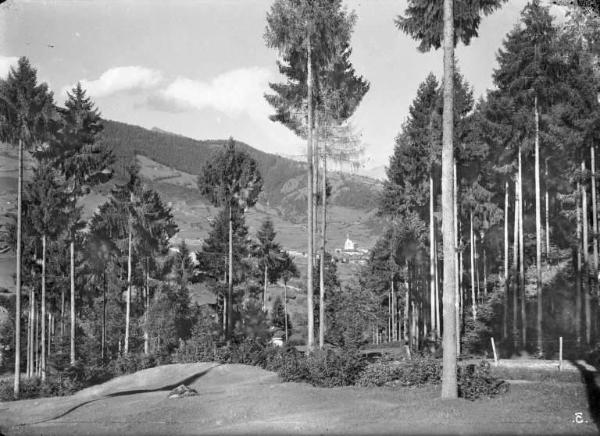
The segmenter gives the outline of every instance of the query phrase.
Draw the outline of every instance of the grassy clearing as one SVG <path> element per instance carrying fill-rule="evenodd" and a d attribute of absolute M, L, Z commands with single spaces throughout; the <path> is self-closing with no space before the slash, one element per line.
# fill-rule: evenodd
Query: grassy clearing
<path fill-rule="evenodd" d="M 559 382 L 572 383 L 581 382 L 581 374 L 577 371 L 564 371 L 540 369 L 520 368 L 512 368 L 499 366 L 497 367 L 492 364 L 491 371 L 494 376 L 507 380 L 521 380 L 542 382 L 544 381 L 561 383 Z"/>
<path fill-rule="evenodd" d="M 280 383 L 273 373 L 242 365 L 219 365 L 189 385 L 201 395 L 179 400 L 168 400 L 164 391 L 145 392 L 102 399 L 82 406 L 61 418 L 37 424 L 20 426 L 15 424 L 39 422 L 57 415 L 98 395 L 124 390 L 153 389 L 189 376 L 205 369 L 204 364 L 162 366 L 116 379 L 101 387 L 69 397 L 32 400 L 1 404 L 0 421 L 6 426 L 1 429 L 5 434 L 287 434 L 570 434 L 598 434 L 589 410 L 585 387 L 579 383 L 563 383 L 548 381 L 512 385 L 508 393 L 500 397 L 473 402 L 464 400 L 440 400 L 440 386 L 429 386 L 417 388 L 364 388 L 358 387 L 316 388 L 303 383 Z"/>

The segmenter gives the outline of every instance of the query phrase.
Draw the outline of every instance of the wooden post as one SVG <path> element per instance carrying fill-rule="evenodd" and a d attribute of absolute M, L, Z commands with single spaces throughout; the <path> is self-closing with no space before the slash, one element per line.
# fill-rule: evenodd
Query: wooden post
<path fill-rule="evenodd" d="M 563 347 L 563 336 L 559 337 L 559 371 L 563 370 L 562 369 L 562 365 Z"/>
<path fill-rule="evenodd" d="M 495 345 L 494 339 L 492 336 L 491 341 L 492 347 L 494 356 L 495 366 L 498 366 L 498 359 L 496 350 Z"/>

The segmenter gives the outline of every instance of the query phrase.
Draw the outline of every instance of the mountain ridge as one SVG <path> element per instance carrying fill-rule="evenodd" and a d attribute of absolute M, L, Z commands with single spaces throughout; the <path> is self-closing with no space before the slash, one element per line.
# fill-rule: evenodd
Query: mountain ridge
<path fill-rule="evenodd" d="M 112 120 L 104 120 L 104 128 L 99 140 L 114 152 L 116 159 L 114 168 L 118 178 L 123 179 L 126 175 L 126 167 L 135 161 L 137 155 L 142 155 L 160 164 L 194 175 L 198 175 L 202 167 L 227 141 L 223 139 L 203 140 L 194 139 L 155 128 L 149 129 Z M 256 160 L 263 179 L 263 191 L 259 200 L 267 206 L 278 208 L 292 219 L 305 209 L 306 197 L 306 164 L 259 150 L 243 142 L 235 140 L 236 147 L 247 152 Z M 334 205 L 362 210 L 374 210 L 377 206 L 377 197 L 382 186 L 380 181 L 362 175 L 339 172 L 330 172 L 328 178 L 333 187 L 330 202 Z"/>

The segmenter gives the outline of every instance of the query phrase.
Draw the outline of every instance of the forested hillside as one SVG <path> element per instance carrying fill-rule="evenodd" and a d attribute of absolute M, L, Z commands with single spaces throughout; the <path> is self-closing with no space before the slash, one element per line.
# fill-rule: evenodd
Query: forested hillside
<path fill-rule="evenodd" d="M 143 155 L 159 163 L 193 175 L 199 174 L 204 164 L 225 144 L 227 140 L 197 140 L 155 129 L 150 130 L 140 127 L 105 119 L 100 141 L 114 152 L 116 159 L 114 166 L 117 178 L 124 179 L 127 166 L 133 162 L 135 155 Z M 260 202 L 271 207 L 280 207 L 284 216 L 293 219 L 303 212 L 306 202 L 306 187 L 305 164 L 286 158 L 260 151 L 242 142 L 236 141 L 236 147 L 249 153 L 256 161 L 263 178 L 263 190 L 260 198 Z M 332 204 L 336 206 L 370 210 L 376 208 L 376 199 L 381 183 L 370 178 L 351 174 L 332 173 L 330 177 L 332 188 Z"/>

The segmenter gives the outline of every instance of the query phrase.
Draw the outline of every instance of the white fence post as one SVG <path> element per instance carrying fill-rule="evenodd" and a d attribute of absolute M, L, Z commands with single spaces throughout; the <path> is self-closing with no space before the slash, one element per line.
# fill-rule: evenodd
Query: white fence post
<path fill-rule="evenodd" d="M 498 358 L 495 346 L 494 338 L 492 336 L 491 338 L 491 342 L 494 356 L 495 366 L 498 366 Z"/>

